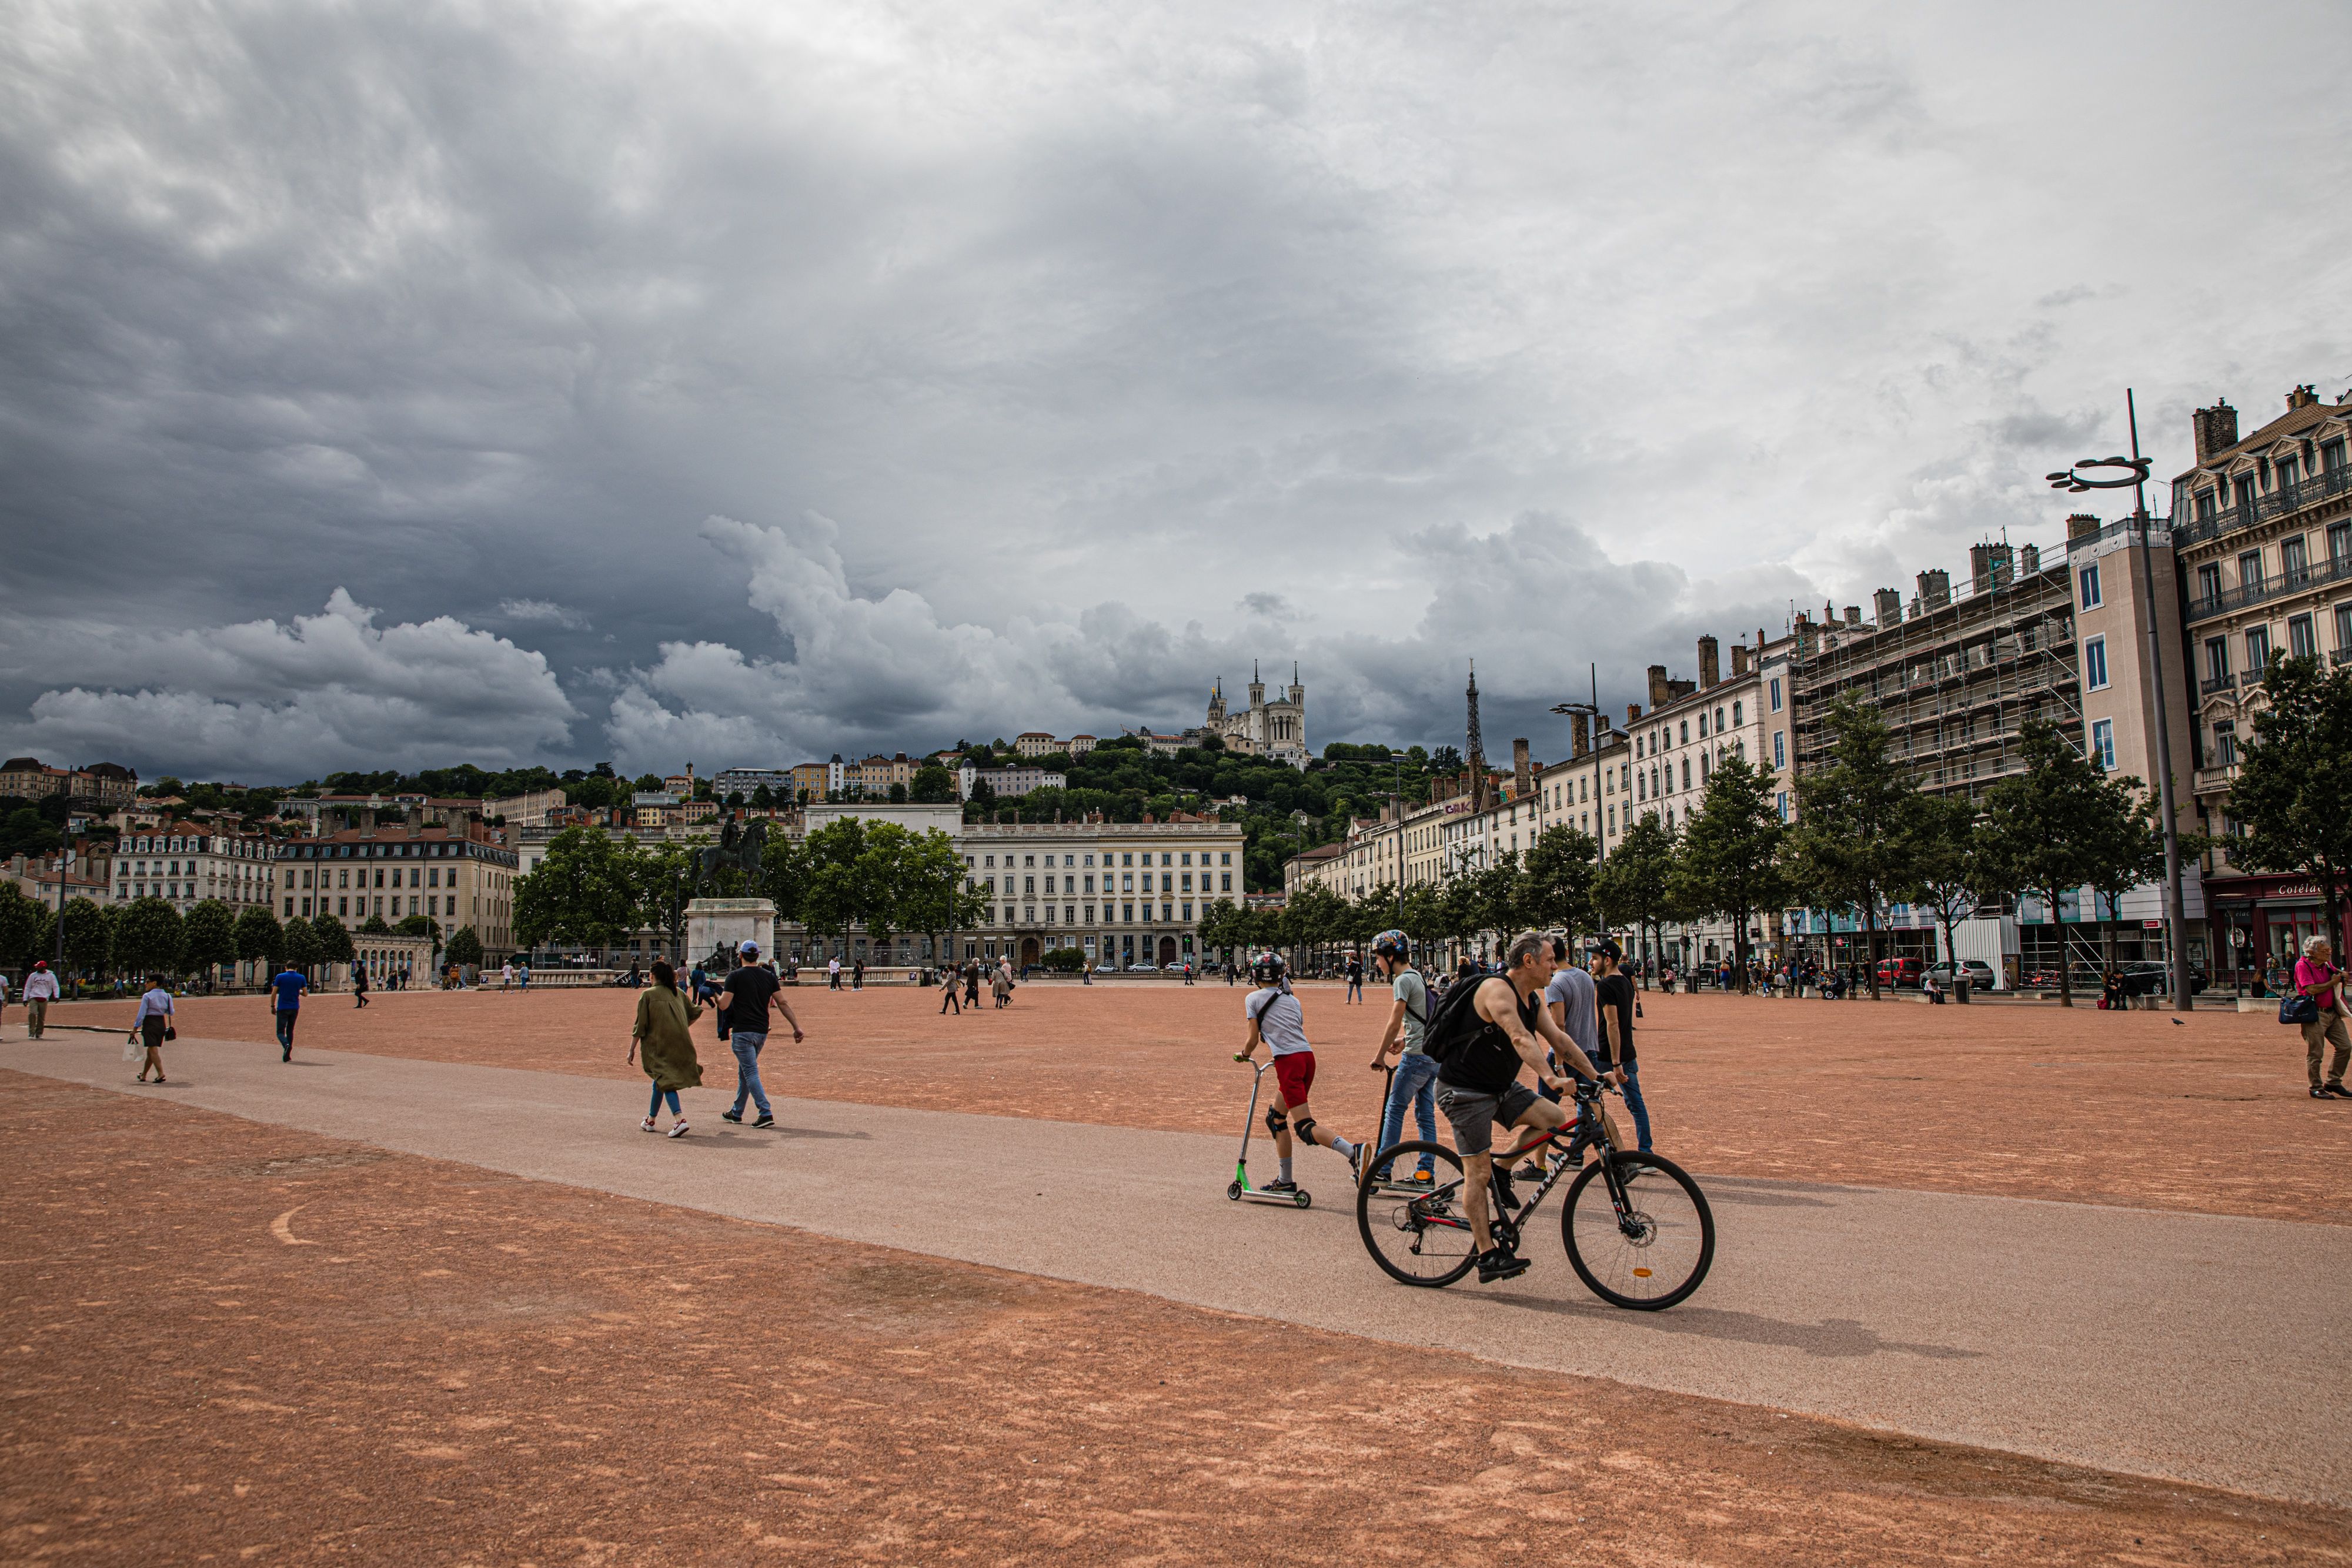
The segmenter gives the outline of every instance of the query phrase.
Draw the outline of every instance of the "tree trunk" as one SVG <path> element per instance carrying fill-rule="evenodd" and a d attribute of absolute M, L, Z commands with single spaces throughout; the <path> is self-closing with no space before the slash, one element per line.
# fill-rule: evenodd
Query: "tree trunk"
<path fill-rule="evenodd" d="M 2071 967 L 2063 907 L 2059 900 L 2059 890 L 2053 887 L 2048 890 L 2051 915 L 2057 934 L 2059 958 L 2058 969 L 2061 1008 L 2072 1008 Z"/>

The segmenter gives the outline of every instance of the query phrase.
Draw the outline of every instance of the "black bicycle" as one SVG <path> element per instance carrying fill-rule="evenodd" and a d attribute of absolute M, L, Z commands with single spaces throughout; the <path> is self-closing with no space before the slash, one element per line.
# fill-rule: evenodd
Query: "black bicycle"
<path fill-rule="evenodd" d="M 1529 1194 L 1515 1204 L 1506 1200 L 1518 1184 L 1504 1175 L 1498 1155 L 1486 1205 L 1495 1243 L 1516 1253 L 1531 1216 L 1553 1186 L 1572 1172 L 1562 1213 L 1562 1237 L 1570 1261 L 1581 1281 L 1601 1299 L 1625 1310 L 1657 1311 L 1674 1306 L 1696 1291 L 1711 1267 L 1715 1240 L 1711 1208 L 1694 1179 L 1663 1156 L 1621 1149 L 1600 1103 L 1601 1085 L 1580 1082 L 1575 1098 L 1579 1117 L 1516 1152 L 1515 1160 L 1566 1142 Z M 1371 1161 L 1358 1193 L 1359 1231 L 1374 1260 L 1390 1276 L 1407 1285 L 1443 1288 L 1465 1277 L 1476 1263 L 1477 1246 L 1463 1204 L 1465 1173 L 1460 1157 L 1445 1145 L 1414 1140 L 1384 1149 Z M 1596 1161 L 1580 1166 L 1578 1155 L 1588 1145 L 1599 1152 Z M 1431 1168 L 1428 1179 L 1413 1179 L 1423 1166 Z"/>

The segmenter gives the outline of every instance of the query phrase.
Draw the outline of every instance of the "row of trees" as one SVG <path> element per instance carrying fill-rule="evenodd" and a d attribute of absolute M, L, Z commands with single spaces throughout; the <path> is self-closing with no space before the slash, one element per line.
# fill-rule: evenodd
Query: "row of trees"
<path fill-rule="evenodd" d="M 756 874 L 721 866 L 708 883 L 697 883 L 696 843 L 642 845 L 591 827 L 569 828 L 551 840 L 544 860 L 515 885 L 515 937 L 527 949 L 550 941 L 600 950 L 615 946 L 635 931 L 649 927 L 668 933 L 670 950 L 683 953 L 687 906 L 694 896 L 759 896 L 773 902 L 779 921 L 799 923 L 819 936 L 841 936 L 856 925 L 879 942 L 903 932 L 940 936 L 977 925 L 989 899 L 967 886 L 966 868 L 950 836 L 934 829 L 919 834 L 896 824 L 843 817 L 796 841 L 779 836 L 766 841 Z"/>
<path fill-rule="evenodd" d="M 220 900 L 205 900 L 183 914 L 167 901 L 151 897 L 107 906 L 87 898 L 69 900 L 63 910 L 62 963 L 68 973 L 90 977 L 208 975 L 240 960 L 308 970 L 324 963 L 352 963 L 355 953 L 354 933 L 331 915 L 279 921 L 267 906 L 254 904 L 236 913 Z M 59 912 L 24 894 L 14 883 L 0 883 L 0 961 L 20 967 L 59 956 Z M 400 932 L 439 939 L 439 930 L 425 916 L 411 916 L 396 928 L 373 917 L 358 929 L 360 937 Z M 445 955 L 451 961 L 478 965 L 482 947 L 470 926 L 449 937 Z"/>
<path fill-rule="evenodd" d="M 1751 967 L 1751 935 L 1765 913 L 1801 907 L 1848 917 L 1865 936 L 1867 982 L 1875 995 L 1879 936 L 1889 906 L 1903 903 L 1933 910 L 1950 951 L 1956 925 L 1978 907 L 2029 893 L 2042 900 L 2064 936 L 2064 896 L 2079 886 L 2094 888 L 2109 920 L 2123 893 L 2162 875 L 2164 848 L 2153 803 L 2136 779 L 2109 777 L 2053 726 L 2030 725 L 2021 739 L 2027 769 L 1995 785 L 1980 802 L 1922 794 L 1889 749 L 1890 734 L 1874 708 L 1843 701 L 1825 715 L 1832 740 L 1827 765 L 1801 779 L 1796 824 L 1782 821 L 1768 774 L 1735 757 L 1713 770 L 1698 808 L 1675 831 L 1654 815 L 1639 820 L 1603 862 L 1591 835 L 1566 827 L 1546 831 L 1525 854 L 1507 851 L 1440 885 L 1379 886 L 1354 901 L 1309 886 L 1279 913 L 1213 905 L 1201 934 L 1210 947 L 1355 946 L 1392 925 L 1426 945 L 1535 926 L 1572 932 L 1626 929 L 1654 952 L 1667 925 L 1717 918 L 1730 925 L 1741 984 Z M 2072 979 L 2061 963 L 2061 998 L 2071 1005 Z"/>

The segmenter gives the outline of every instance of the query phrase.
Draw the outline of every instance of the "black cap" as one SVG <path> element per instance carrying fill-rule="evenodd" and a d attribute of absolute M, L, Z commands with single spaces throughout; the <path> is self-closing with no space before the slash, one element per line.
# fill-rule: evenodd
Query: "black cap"
<path fill-rule="evenodd" d="M 1607 957 L 1613 963 L 1622 961 L 1622 949 L 1612 938 L 1603 937 L 1595 944 L 1594 951 Z"/>

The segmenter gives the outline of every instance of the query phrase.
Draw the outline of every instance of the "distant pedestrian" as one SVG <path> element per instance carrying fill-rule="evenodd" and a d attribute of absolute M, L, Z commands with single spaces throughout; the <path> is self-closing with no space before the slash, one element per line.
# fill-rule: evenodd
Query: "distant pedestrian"
<path fill-rule="evenodd" d="M 25 981 L 22 995 L 26 1009 L 28 1039 L 37 1040 L 42 1038 L 45 1030 L 47 1004 L 58 995 L 56 977 L 49 972 L 46 961 L 37 961 Z"/>
<path fill-rule="evenodd" d="M 138 1081 L 146 1082 L 151 1070 L 157 1083 L 166 1082 L 159 1048 L 175 1034 L 170 1024 L 173 1011 L 173 997 L 160 977 L 151 978 L 149 989 L 142 995 L 131 1028 L 144 1046 L 144 1057 Z"/>
<path fill-rule="evenodd" d="M 738 1066 L 739 1087 L 732 1107 L 720 1114 L 723 1120 L 740 1123 L 747 1100 L 755 1104 L 759 1113 L 756 1127 L 771 1127 L 775 1124 L 760 1074 L 759 1057 L 768 1034 L 771 1009 L 781 1011 L 792 1029 L 795 1044 L 805 1038 L 774 974 L 760 964 L 757 943 L 746 940 L 738 948 L 741 961 L 725 983 L 722 1020 L 730 1030 L 730 1040 Z"/>
<path fill-rule="evenodd" d="M 352 978 L 355 1009 L 366 1008 L 369 1004 L 369 984 L 367 968 L 364 963 L 355 963 L 352 967 Z"/>
<path fill-rule="evenodd" d="M 852 990 L 862 991 L 863 980 L 866 967 L 865 958 L 861 956 L 855 960 L 852 974 Z"/>
<path fill-rule="evenodd" d="M 514 989 L 517 976 L 516 967 L 509 959 L 501 965 L 501 992 Z"/>
<path fill-rule="evenodd" d="M 2314 936 L 2305 942 L 2304 955 L 2294 966 L 2294 985 L 2296 994 L 2312 998 L 2318 1010 L 2315 1019 L 2300 1026 L 2306 1048 L 2309 1095 L 2313 1098 L 2352 1098 L 2343 1081 L 2352 1051 L 2352 1032 L 2347 1032 L 2346 1017 L 2352 1005 L 2344 995 L 2343 971 L 2332 964 L 2332 946 L 2326 936 Z M 2323 1081 L 2322 1064 L 2326 1046 L 2334 1046 L 2332 1066 Z"/>
<path fill-rule="evenodd" d="M 1351 952 L 1346 960 L 1345 972 L 1347 987 L 1342 1004 L 1351 1003 L 1361 1006 L 1363 999 L 1363 965 L 1360 956 Z"/>
<path fill-rule="evenodd" d="M 308 988 L 309 983 L 304 974 L 289 967 L 273 977 L 270 984 L 273 999 L 272 1006 L 278 1040 L 281 1046 L 281 1061 L 289 1061 L 302 992 Z"/>
<path fill-rule="evenodd" d="M 942 999 L 939 1012 L 943 1016 L 952 1009 L 960 1017 L 962 1009 L 959 995 L 960 988 L 960 977 L 954 967 L 947 967 L 942 970 Z"/>
<path fill-rule="evenodd" d="M 976 1010 L 979 998 L 980 967 L 977 962 L 967 962 L 964 970 L 964 1006 Z"/>
<path fill-rule="evenodd" d="M 527 958 L 518 968 L 519 988 L 527 993 L 530 980 L 530 967 Z"/>
<path fill-rule="evenodd" d="M 678 1097 L 681 1089 L 701 1086 L 701 1070 L 689 1029 L 702 1010 L 695 998 L 679 994 L 675 972 L 666 960 L 656 958 L 651 968 L 653 984 L 640 994 L 627 1061 L 639 1061 L 652 1081 L 652 1097 L 640 1130 L 648 1133 L 659 1132 L 656 1119 L 665 1100 L 675 1119 L 667 1135 L 680 1138 L 689 1130 Z"/>
<path fill-rule="evenodd" d="M 992 981 L 992 990 L 995 1007 L 1000 1009 L 1008 1006 L 1014 985 L 1009 963 L 1001 964 L 994 972 Z"/>
<path fill-rule="evenodd" d="M 837 955 L 828 960 L 828 989 L 838 991 L 841 988 L 841 974 L 842 965 Z"/>
<path fill-rule="evenodd" d="M 9 980 L 5 971 L 0 971 L 0 1032 L 5 1032 L 5 1010 L 9 994 Z"/>

